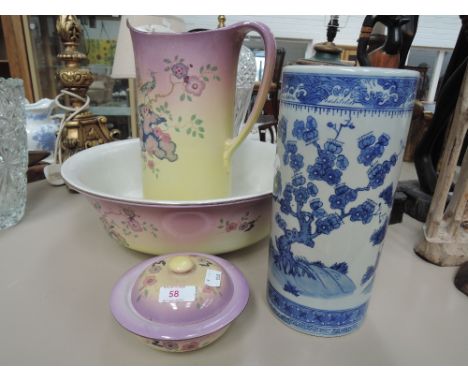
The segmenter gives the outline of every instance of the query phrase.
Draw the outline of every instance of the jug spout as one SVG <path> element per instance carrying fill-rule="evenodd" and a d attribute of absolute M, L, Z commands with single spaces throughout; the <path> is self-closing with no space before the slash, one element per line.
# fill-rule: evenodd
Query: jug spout
<path fill-rule="evenodd" d="M 53 99 L 44 98 L 34 103 L 30 103 L 25 105 L 25 107 L 27 114 L 45 114 L 46 119 L 50 114 L 51 112 L 54 107 L 55 103 Z"/>

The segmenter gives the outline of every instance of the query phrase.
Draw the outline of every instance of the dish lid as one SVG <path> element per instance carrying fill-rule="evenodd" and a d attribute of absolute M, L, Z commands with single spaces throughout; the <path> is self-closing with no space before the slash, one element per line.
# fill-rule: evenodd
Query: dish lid
<path fill-rule="evenodd" d="M 247 303 L 249 292 L 247 281 L 238 269 L 224 259 L 210 255 L 195 253 L 182 253 L 165 255 L 150 259 L 134 267 L 123 276 L 114 287 L 111 298 L 111 310 L 117 321 L 128 330 L 142 336 L 154 339 L 179 340 L 197 337 L 211 333 L 227 325 L 239 315 Z"/>

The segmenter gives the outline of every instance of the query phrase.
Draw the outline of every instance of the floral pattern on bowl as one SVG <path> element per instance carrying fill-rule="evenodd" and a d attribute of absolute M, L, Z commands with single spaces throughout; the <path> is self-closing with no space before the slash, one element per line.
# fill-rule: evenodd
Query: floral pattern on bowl
<path fill-rule="evenodd" d="M 221 218 L 219 222 L 218 229 L 222 230 L 226 232 L 230 232 L 238 230 L 239 231 L 247 232 L 255 228 L 255 223 L 260 219 L 260 215 L 253 218 L 250 215 L 250 211 L 248 211 L 239 218 L 234 220 L 230 220 L 225 218 Z"/>
<path fill-rule="evenodd" d="M 203 212 L 195 212 L 190 208 L 169 209 L 119 204 L 102 200 L 90 199 L 91 203 L 99 215 L 100 220 L 109 236 L 123 246 L 147 253 L 154 254 L 193 250 L 198 252 L 213 253 L 219 253 L 231 251 L 241 246 L 247 246 L 267 236 L 270 225 L 271 199 L 267 198 L 258 201 L 243 203 L 244 214 L 232 213 L 230 207 L 216 206 L 206 207 Z"/>
<path fill-rule="evenodd" d="M 248 138 L 234 154 L 232 167 L 233 187 L 231 195 L 226 198 L 188 201 L 184 202 L 147 199 L 143 198 L 141 172 L 137 170 L 141 166 L 140 155 L 140 147 L 138 139 L 134 139 L 100 145 L 73 155 L 62 165 L 62 175 L 69 186 L 86 196 L 104 227 L 107 234 L 121 245 L 143 253 L 154 254 L 191 251 L 214 254 L 229 252 L 251 245 L 268 236 L 271 223 L 271 194 L 273 187 L 273 165 L 276 146 Z M 219 227 L 221 221 L 235 223 L 237 228 L 233 230 Z"/>
<path fill-rule="evenodd" d="M 125 207 L 115 210 L 108 208 L 103 208 L 102 203 L 95 201 L 92 204 L 96 210 L 100 213 L 100 219 L 109 235 L 125 247 L 131 246 L 128 243 L 127 238 L 133 238 L 137 239 L 142 236 L 140 235 L 149 234 L 155 238 L 157 238 L 157 229 L 154 224 L 141 220 L 140 216 L 136 214 L 133 208 L 129 207 Z"/>
<path fill-rule="evenodd" d="M 146 344 L 155 349 L 167 352 L 185 352 L 192 351 L 200 349 L 209 345 L 218 339 L 223 335 L 230 325 L 229 325 L 211 334 L 187 340 L 154 340 L 149 338 L 141 337 Z"/>

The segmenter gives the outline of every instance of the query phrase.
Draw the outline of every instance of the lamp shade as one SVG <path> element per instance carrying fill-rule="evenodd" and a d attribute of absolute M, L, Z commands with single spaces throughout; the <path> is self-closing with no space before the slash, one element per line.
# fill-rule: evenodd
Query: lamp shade
<path fill-rule="evenodd" d="M 111 76 L 114 78 L 136 78 L 135 66 L 132 43 L 130 32 L 127 26 L 127 19 L 131 25 L 137 28 L 143 26 L 149 30 L 159 30 L 163 28 L 169 31 L 178 33 L 186 31 L 186 27 L 184 22 L 181 18 L 173 16 L 164 16 L 133 15 L 129 16 L 122 16 L 119 31 Z"/>

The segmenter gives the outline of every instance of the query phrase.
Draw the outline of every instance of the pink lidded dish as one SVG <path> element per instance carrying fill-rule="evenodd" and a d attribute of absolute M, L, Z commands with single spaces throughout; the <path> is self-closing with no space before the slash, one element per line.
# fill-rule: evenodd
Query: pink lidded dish
<path fill-rule="evenodd" d="M 234 319 L 238 317 L 247 304 L 249 296 L 249 285 L 242 273 L 228 261 L 212 255 L 197 253 L 174 253 L 149 259 L 136 266 L 123 275 L 114 287 L 111 296 L 110 305 L 112 313 L 119 324 L 142 339 L 150 346 L 159 350 L 174 352 L 185 352 L 205 347 L 220 337 L 228 328 Z"/>

